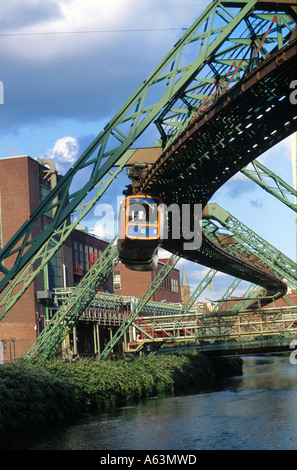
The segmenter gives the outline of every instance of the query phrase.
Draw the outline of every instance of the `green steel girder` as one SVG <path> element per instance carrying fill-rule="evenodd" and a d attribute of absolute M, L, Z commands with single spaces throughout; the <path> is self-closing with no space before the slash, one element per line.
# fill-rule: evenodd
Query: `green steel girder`
<path fill-rule="evenodd" d="M 283 47 L 293 30 L 297 15 L 291 4 L 285 1 L 268 3 L 255 0 L 232 1 L 214 0 L 185 33 L 172 49 L 82 154 L 74 165 L 59 182 L 0 252 L 0 272 L 2 276 L 0 283 L 0 292 L 6 291 L 0 305 L 0 319 L 4 317 L 20 296 L 14 291 L 24 292 L 46 263 L 62 245 L 81 218 L 91 210 L 103 194 L 100 188 L 102 179 L 112 173 L 110 182 L 114 180 L 118 172 L 117 165 L 123 166 L 127 161 L 126 152 L 151 123 L 157 122 L 162 131 L 163 142 L 168 145 L 196 114 L 204 110 L 206 105 L 204 97 L 208 97 L 213 86 L 217 87 L 211 98 L 215 99 L 224 93 L 226 89 L 225 82 L 230 87 L 239 81 L 243 73 L 256 67 L 267 54 Z M 42 234 L 32 238 L 34 227 L 47 212 L 55 208 L 55 214 L 52 222 Z M 76 180 L 84 181 L 80 176 L 87 168 L 90 176 L 78 191 L 75 187 Z M 67 220 L 72 213 L 77 217 L 76 222 L 68 225 Z M 228 59 L 233 60 L 234 66 L 229 65 Z M 97 188 L 95 196 L 90 193 Z"/>
<path fill-rule="evenodd" d="M 144 316 L 155 315 L 163 315 L 172 314 L 176 313 L 176 314 L 181 312 L 181 305 L 175 303 L 163 302 L 157 302 L 153 301 L 155 302 L 150 302 L 145 305 L 142 309 L 141 314 L 146 315 Z"/>
<path fill-rule="evenodd" d="M 89 305 L 95 307 L 100 307 L 108 309 L 114 309 L 117 304 L 121 305 L 125 305 L 130 302 L 131 297 L 124 297 L 119 295 L 113 294 L 106 292 L 97 292 L 96 288 L 94 297 Z M 60 307 L 66 301 L 76 288 L 77 287 L 69 287 L 65 288 L 55 288 L 53 291 L 54 303 Z"/>
<path fill-rule="evenodd" d="M 270 271 L 266 260 L 258 256 L 254 256 L 254 251 L 253 246 L 249 246 L 241 242 L 241 240 L 232 235 L 233 243 L 226 242 L 226 238 L 230 239 L 230 234 L 227 235 L 210 220 L 203 220 L 203 232 L 212 243 L 224 251 L 228 254 L 244 263 L 244 271 L 246 271 L 246 266 L 248 265 L 257 269 L 258 271 L 263 273 L 263 276 Z M 269 303 L 279 296 L 275 296 L 273 292 L 268 292 L 265 288 L 259 291 L 258 302 L 259 306 Z M 261 285 L 261 274 L 257 281 L 257 276 L 253 279 L 248 279 L 251 283 L 251 288 L 255 284 Z M 243 304 L 256 306 L 256 304 L 251 298 Z M 234 280 L 233 290 L 235 289 L 239 279 Z M 224 296 L 224 300 L 229 299 L 226 295 L 230 293 L 228 289 Z M 224 302 L 221 302 L 217 307 L 217 312 Z M 246 275 L 242 275 L 243 279 Z M 232 274 L 233 269 L 229 274 Z"/>
<path fill-rule="evenodd" d="M 250 304 L 251 304 L 251 300 L 255 299 L 257 297 L 261 297 L 261 289 L 259 289 L 259 287 L 252 284 L 248 287 L 248 288 L 243 297 L 243 298 L 234 304 L 230 306 L 230 310 L 238 310 L 247 309 Z"/>
<path fill-rule="evenodd" d="M 239 284 L 242 280 L 237 278 L 235 278 L 230 285 L 226 290 L 222 297 L 221 301 L 217 303 L 215 307 L 214 308 L 214 312 L 218 312 L 225 302 L 227 300 L 231 297 L 232 294 L 238 286 Z"/>
<path fill-rule="evenodd" d="M 215 275 L 216 275 L 217 271 L 213 269 L 210 269 L 202 280 L 198 285 L 185 304 L 183 305 L 181 313 L 186 314 L 191 308 L 195 302 L 208 285 L 210 284 Z"/>
<path fill-rule="evenodd" d="M 25 354 L 24 358 L 32 362 L 39 358 L 50 359 L 56 352 L 73 327 L 75 326 L 84 310 L 90 305 L 99 289 L 108 278 L 118 261 L 117 254 L 117 248 L 114 244 L 115 238 L 107 247 L 81 281 L 71 292 L 63 304 L 58 310 Z"/>
<path fill-rule="evenodd" d="M 151 284 L 138 301 L 137 299 L 135 306 L 131 312 L 116 332 L 104 349 L 100 355 L 100 359 L 107 359 L 109 355 L 112 351 L 115 346 L 124 334 L 132 324 L 138 315 L 142 312 L 154 293 L 160 286 L 164 280 L 171 271 L 180 259 L 181 258 L 175 255 L 171 255 L 171 256 L 156 275 L 156 276 Z"/>
<path fill-rule="evenodd" d="M 289 285 L 297 286 L 297 264 L 258 235 L 229 213 L 216 204 L 208 204 L 207 209 L 207 218 L 211 221 L 215 220 L 221 224 L 241 247 L 243 247 L 246 253 L 252 253 L 279 277 L 285 279 Z M 226 233 L 219 233 L 218 228 L 214 226 L 215 230 L 217 230 L 217 235 L 226 236 Z"/>
<path fill-rule="evenodd" d="M 274 196 L 290 208 L 296 212 L 297 212 L 297 203 L 290 200 L 290 196 L 296 198 L 297 196 L 297 191 L 288 184 L 282 179 L 255 159 L 252 163 L 253 169 L 246 167 L 241 170 L 242 173 L 257 184 L 266 191 Z"/>
<path fill-rule="evenodd" d="M 204 71 L 198 75 L 182 96 L 183 106 L 178 106 L 169 104 L 160 115 L 157 121 L 163 143 L 167 148 L 182 130 L 186 128 L 193 117 L 205 110 L 232 86 L 242 80 L 243 76 L 259 65 L 261 61 L 267 59 L 271 53 L 281 49 L 287 41 L 296 23 L 287 15 L 279 12 L 286 9 L 285 5 L 275 3 L 275 12 L 268 14 L 258 14 L 254 11 L 244 17 L 239 30 L 235 28 L 222 45 L 216 48 Z M 229 27 L 232 12 L 226 10 L 227 2 L 223 2 L 225 6 L 225 17 L 218 8 L 208 20 L 208 24 L 205 25 L 207 31 L 202 31 L 196 36 L 195 41 L 201 41 L 199 54 L 206 54 L 205 49 L 224 29 Z M 218 28 L 213 27 L 218 21 L 219 16 L 223 21 Z M 254 6 L 255 10 L 259 8 L 261 1 Z M 237 2 L 238 6 L 243 7 L 243 2 Z M 265 6 L 262 2 L 261 6 L 265 11 Z M 296 22 L 296 15 L 293 16 Z"/>
<path fill-rule="evenodd" d="M 104 292 L 96 293 L 96 294 L 89 307 L 97 308 L 101 308 L 106 309 L 115 310 L 118 304 L 121 308 L 135 301 L 137 299 L 133 296 L 123 296 Z M 176 312 L 180 313 L 181 307 L 179 304 L 167 302 L 161 302 L 151 301 L 144 306 L 141 313 L 147 315 L 153 315 L 172 314 Z M 60 305 L 65 302 L 68 297 L 73 291 L 76 287 L 72 287 L 68 288 L 58 288 L 54 289 L 54 294 L 55 302 Z"/>

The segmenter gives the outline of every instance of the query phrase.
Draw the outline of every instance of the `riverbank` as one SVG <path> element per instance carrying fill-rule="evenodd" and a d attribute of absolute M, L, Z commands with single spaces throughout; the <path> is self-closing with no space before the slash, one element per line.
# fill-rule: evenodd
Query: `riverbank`
<path fill-rule="evenodd" d="M 186 353 L 175 355 L 151 355 L 115 361 L 99 361 L 87 359 L 83 359 L 73 362 L 66 362 L 60 359 L 42 362 L 32 365 L 22 361 L 0 366 L 0 434 L 4 435 L 20 429 L 54 423 L 63 423 L 69 420 L 77 419 L 85 413 L 97 413 L 107 409 L 145 398 L 162 394 L 172 395 L 193 386 L 204 389 L 213 387 L 217 380 L 225 376 L 240 375 L 242 370 L 242 361 L 240 357 L 226 358 L 210 358 L 198 353 Z"/>

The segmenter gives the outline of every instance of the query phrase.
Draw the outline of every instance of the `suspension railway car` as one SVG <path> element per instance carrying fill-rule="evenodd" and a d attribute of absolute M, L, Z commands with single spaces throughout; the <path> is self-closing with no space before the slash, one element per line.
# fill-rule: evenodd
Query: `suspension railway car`
<path fill-rule="evenodd" d="M 126 267 L 132 270 L 139 271 L 151 271 L 155 270 L 158 264 L 158 248 L 161 242 L 164 224 L 164 213 L 161 199 L 158 197 L 153 197 L 146 195 L 137 195 L 133 196 L 129 196 L 123 200 L 120 209 L 118 223 L 118 237 L 117 246 L 119 258 Z"/>

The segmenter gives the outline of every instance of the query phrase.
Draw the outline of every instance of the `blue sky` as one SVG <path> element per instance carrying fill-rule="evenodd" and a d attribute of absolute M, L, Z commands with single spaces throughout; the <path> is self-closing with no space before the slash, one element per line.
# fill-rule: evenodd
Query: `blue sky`
<path fill-rule="evenodd" d="M 45 2 L 34 0 L 0 0 L 1 15 L 0 44 L 0 79 L 4 86 L 4 104 L 0 105 L 0 158 L 17 155 L 29 155 L 34 158 L 53 158 L 60 172 L 64 174 L 88 145 L 171 48 L 182 34 L 182 29 L 189 26 L 207 6 L 210 1 L 148 0 L 83 0 L 49 0 Z M 291 210 L 239 173 L 215 194 L 211 202 L 217 203 L 289 257 L 296 260 L 296 237 L 295 214 Z M 288 139 L 260 157 L 260 161 L 292 185 L 292 165 Z M 219 272 L 213 280 L 213 291 L 205 291 L 202 298 L 218 299 L 232 281 L 231 277 Z M 205 267 L 186 262 L 187 274 L 193 290 L 207 272 Z M 128 182 L 126 176 L 122 174 L 100 202 L 113 203 Z M 97 222 L 93 212 L 84 223 L 90 228 Z M 245 291 L 247 284 L 243 282 L 237 291 L 238 295 Z M 148 146 L 155 145 L 153 140 L 144 143 Z"/>

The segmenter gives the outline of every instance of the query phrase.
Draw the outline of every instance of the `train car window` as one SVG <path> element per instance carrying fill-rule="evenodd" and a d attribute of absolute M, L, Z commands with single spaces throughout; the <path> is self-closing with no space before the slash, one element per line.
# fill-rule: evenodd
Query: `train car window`
<path fill-rule="evenodd" d="M 156 202 L 149 200 L 144 200 L 144 199 L 139 202 L 134 202 L 134 200 L 131 200 L 129 206 L 129 210 L 128 214 L 129 218 L 129 222 L 140 223 L 158 224 L 158 205 Z"/>

